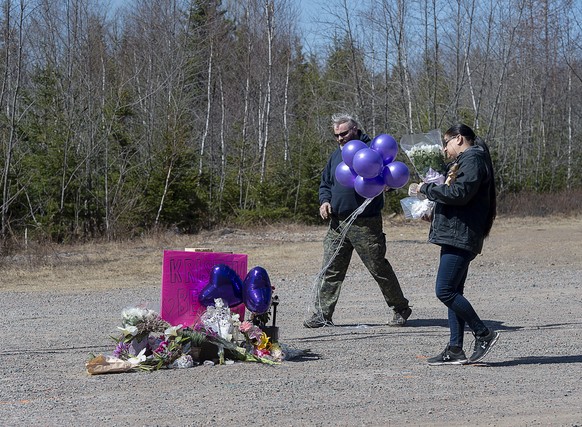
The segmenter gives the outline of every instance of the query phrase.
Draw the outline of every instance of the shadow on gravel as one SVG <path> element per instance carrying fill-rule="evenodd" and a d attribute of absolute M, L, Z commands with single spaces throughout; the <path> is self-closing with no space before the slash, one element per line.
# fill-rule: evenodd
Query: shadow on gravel
<path fill-rule="evenodd" d="M 568 356 L 530 356 L 502 362 L 498 362 L 486 363 L 482 365 L 492 367 L 504 367 L 524 365 L 536 365 L 557 364 L 561 364 L 582 363 L 582 355 L 572 355 Z"/>
<path fill-rule="evenodd" d="M 346 328 L 336 328 L 328 334 L 317 335 L 309 337 L 295 338 L 295 341 L 303 342 L 307 342 L 316 341 L 314 342 L 327 341 L 341 339 L 345 341 L 366 340 L 374 338 L 380 338 L 385 337 L 388 333 L 360 334 L 354 334 L 353 330 Z"/>
<path fill-rule="evenodd" d="M 533 328 L 540 329 L 552 329 L 561 328 L 565 326 L 581 325 L 582 323 L 580 322 L 566 322 L 564 323 L 549 324 L 536 326 Z"/>
<path fill-rule="evenodd" d="M 447 319 L 414 319 L 408 321 L 405 327 L 391 327 L 384 323 L 348 324 L 339 324 L 337 323 L 333 326 L 329 326 L 319 329 L 321 334 L 313 336 L 307 336 L 297 339 L 300 341 L 317 341 L 323 338 L 326 339 L 342 336 L 349 336 L 353 337 L 355 332 L 364 332 L 369 329 L 378 328 L 385 328 L 385 332 L 378 332 L 376 329 L 373 334 L 367 334 L 363 337 L 378 337 L 396 332 L 405 332 L 411 329 L 426 327 L 441 327 L 448 328 L 448 323 Z M 489 327 L 497 331 L 515 331 L 525 328 L 521 326 L 508 326 L 503 324 L 503 322 L 488 320 L 484 320 L 485 324 Z"/>
<path fill-rule="evenodd" d="M 303 350 L 302 353 L 289 359 L 285 359 L 285 362 L 304 362 L 309 361 L 318 360 L 322 358 L 320 354 L 315 353 L 310 350 Z"/>
<path fill-rule="evenodd" d="M 443 327 L 448 328 L 448 323 L 447 319 L 411 319 L 407 321 L 405 328 L 424 327 Z M 524 328 L 521 326 L 512 326 L 504 325 L 503 322 L 492 320 L 483 320 L 488 327 L 498 331 L 514 331 L 519 330 Z M 469 332 L 468 328 L 465 329 Z"/>

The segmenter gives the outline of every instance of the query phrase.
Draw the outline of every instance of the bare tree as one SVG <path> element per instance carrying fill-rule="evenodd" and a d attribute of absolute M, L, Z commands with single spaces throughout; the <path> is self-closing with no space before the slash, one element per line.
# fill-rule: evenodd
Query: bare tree
<path fill-rule="evenodd" d="M 213 100 L 212 93 L 213 80 L 214 52 L 214 38 L 210 36 L 209 45 L 208 66 L 206 80 L 207 97 L 206 104 L 206 115 L 204 129 L 201 139 L 199 158 L 200 156 L 198 173 L 201 175 L 204 161 L 205 149 L 210 127 Z"/>
<path fill-rule="evenodd" d="M 2 5 L 2 10 L 4 17 L 4 23 L 2 31 L 2 36 L 4 40 L 4 66 L 3 79 L 0 94 L 0 103 L 7 126 L 7 132 L 2 135 L 3 154 L 2 185 L 2 203 L 0 211 L 1 221 L 1 237 L 3 242 L 7 239 L 9 230 L 8 210 L 14 196 L 11 192 L 11 176 L 15 146 L 18 142 L 17 132 L 16 132 L 20 115 L 20 98 L 23 57 L 23 46 L 26 5 L 25 1 L 21 0 L 14 6 L 10 0 L 5 0 Z M 13 19 L 13 6 L 18 8 Z"/>
<path fill-rule="evenodd" d="M 397 10 L 395 16 L 388 15 L 389 21 L 392 22 L 396 22 L 396 27 L 391 23 L 393 36 L 397 47 L 398 58 L 397 62 L 401 83 L 401 92 L 406 105 L 408 128 L 410 134 L 414 132 L 413 120 L 412 119 L 413 114 L 412 91 L 410 79 L 410 75 L 408 65 L 405 30 L 406 26 L 405 22 L 406 12 L 406 2 L 403 0 L 397 0 Z"/>
<path fill-rule="evenodd" d="M 266 21 L 267 51 L 268 51 L 267 60 L 267 75 L 266 90 L 264 102 L 264 116 L 260 117 L 263 124 L 263 138 L 259 145 L 261 153 L 261 166 L 260 181 L 263 182 L 265 178 L 265 174 L 267 154 L 267 148 L 269 141 L 269 136 L 272 104 L 271 106 L 272 90 L 273 68 L 273 51 L 274 29 L 274 7 L 273 0 L 265 0 L 264 7 Z"/>

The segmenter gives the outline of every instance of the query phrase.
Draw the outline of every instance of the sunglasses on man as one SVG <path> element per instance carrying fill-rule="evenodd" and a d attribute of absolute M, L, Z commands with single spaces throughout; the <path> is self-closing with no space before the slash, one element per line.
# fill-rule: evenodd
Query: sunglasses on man
<path fill-rule="evenodd" d="M 334 133 L 335 138 L 337 138 L 342 137 L 342 138 L 346 137 L 349 133 L 354 127 L 351 128 L 343 132 L 338 133 Z"/>

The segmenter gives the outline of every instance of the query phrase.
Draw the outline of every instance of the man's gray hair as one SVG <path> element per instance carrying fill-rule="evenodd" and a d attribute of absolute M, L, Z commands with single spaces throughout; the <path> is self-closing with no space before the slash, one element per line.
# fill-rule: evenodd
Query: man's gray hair
<path fill-rule="evenodd" d="M 351 115 L 346 113 L 338 113 L 333 115 L 332 116 L 332 123 L 333 127 L 335 127 L 345 123 L 350 123 L 350 128 L 355 126 L 355 127 L 359 128 L 359 126 L 356 119 Z"/>

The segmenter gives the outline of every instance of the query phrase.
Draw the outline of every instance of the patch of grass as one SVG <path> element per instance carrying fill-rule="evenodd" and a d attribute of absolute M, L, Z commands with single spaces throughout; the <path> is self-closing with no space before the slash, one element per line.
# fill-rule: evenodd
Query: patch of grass
<path fill-rule="evenodd" d="M 503 195 L 498 198 L 498 214 L 509 216 L 523 217 L 532 216 L 536 217 L 553 216 L 578 216 L 582 211 L 582 190 L 572 190 L 552 193 L 537 193 L 531 192 L 509 193 Z"/>

